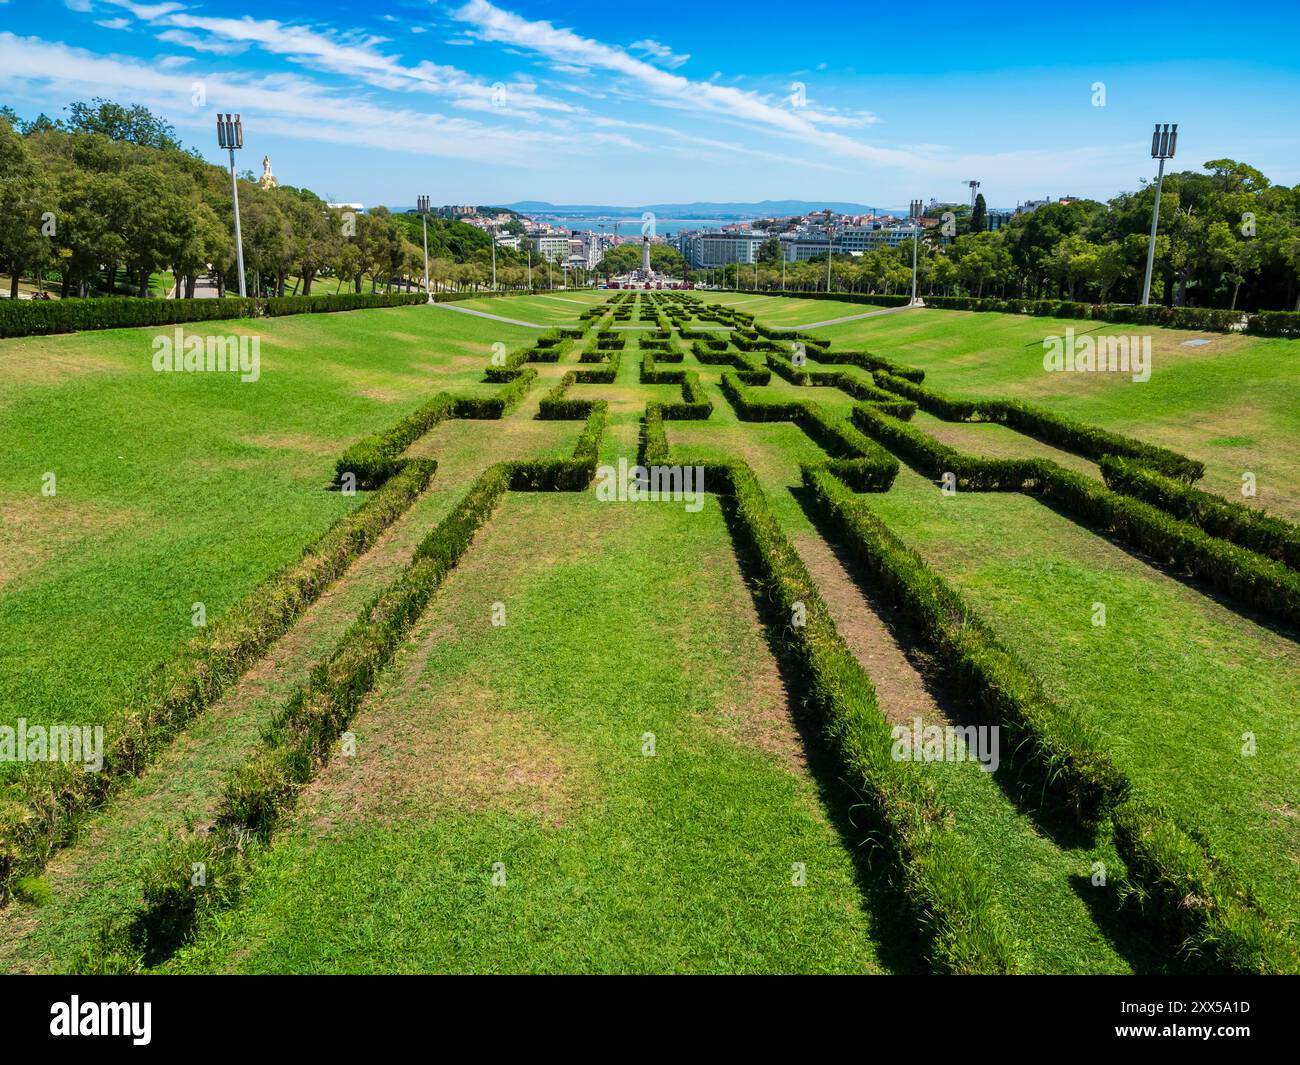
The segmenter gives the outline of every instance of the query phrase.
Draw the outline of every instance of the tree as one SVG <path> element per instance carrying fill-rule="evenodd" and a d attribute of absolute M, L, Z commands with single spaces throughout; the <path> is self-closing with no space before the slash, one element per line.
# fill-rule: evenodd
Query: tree
<path fill-rule="evenodd" d="M 181 150 L 181 142 L 177 139 L 174 127 L 139 104 L 124 106 L 98 96 L 91 103 L 75 102 L 68 106 L 69 118 L 65 127 L 72 132 L 103 134 L 110 139 L 158 149 Z"/>
<path fill-rule="evenodd" d="M 970 229 L 971 233 L 979 233 L 985 231 L 987 227 L 987 210 L 986 203 L 983 193 L 977 193 L 971 218 Z"/>

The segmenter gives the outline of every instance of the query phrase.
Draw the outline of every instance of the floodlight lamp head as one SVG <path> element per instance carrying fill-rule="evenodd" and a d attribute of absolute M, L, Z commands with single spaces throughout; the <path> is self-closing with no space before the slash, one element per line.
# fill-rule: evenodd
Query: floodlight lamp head
<path fill-rule="evenodd" d="M 1154 159 L 1169 159 L 1174 157 L 1176 149 L 1178 124 L 1162 124 L 1157 123 L 1154 128 L 1151 154 Z"/>
<path fill-rule="evenodd" d="M 224 115 L 217 113 L 217 130 L 219 147 L 228 150 L 242 149 L 243 145 L 242 125 L 240 115 L 234 115 L 232 121 L 232 116 L 229 112 Z"/>

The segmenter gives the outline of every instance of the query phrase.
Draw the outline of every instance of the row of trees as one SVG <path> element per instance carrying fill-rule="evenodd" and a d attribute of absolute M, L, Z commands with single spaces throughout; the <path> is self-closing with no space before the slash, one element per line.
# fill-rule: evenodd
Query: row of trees
<path fill-rule="evenodd" d="M 10 276 L 10 296 L 17 297 L 20 273 L 57 286 L 64 297 L 125 291 L 148 296 L 151 275 L 169 270 L 176 278 L 176 297 L 193 297 L 199 277 L 211 275 L 221 293 L 238 288 L 229 172 L 182 148 L 171 127 L 145 109 L 98 100 L 68 107 L 68 118 L 55 121 L 44 115 L 25 123 L 10 108 L 0 109 L 0 263 Z M 246 172 L 238 185 L 247 289 L 268 294 L 310 294 L 320 278 L 332 278 L 358 292 L 419 287 L 425 271 L 420 218 L 376 208 L 365 214 L 330 207 L 309 190 L 287 186 L 263 190 Z M 430 279 L 441 288 L 483 288 L 491 279 L 492 239 L 473 225 L 433 217 L 429 221 Z M 498 284 L 520 288 L 528 282 L 525 261 L 519 252 L 497 248 Z"/>
<path fill-rule="evenodd" d="M 962 208 L 953 240 L 944 237 L 942 224 L 924 229 L 918 255 L 918 290 L 924 294 L 1041 298 L 1130 303 L 1140 301 L 1155 190 L 1150 186 L 1103 203 L 1083 200 L 1050 204 L 1020 215 L 998 231 L 983 230 L 986 213 Z M 1165 175 L 1152 286 L 1152 300 L 1175 306 L 1300 310 L 1300 187 L 1273 186 L 1257 168 L 1228 159 L 1208 161 L 1204 173 L 1187 171 Z M 876 249 L 859 256 L 834 256 L 829 283 L 833 291 L 891 293 L 911 291 L 912 241 L 893 248 Z M 781 255 L 774 239 L 760 249 L 758 270 L 751 265 L 691 274 L 694 280 L 778 290 L 782 287 Z M 805 263 L 785 264 L 785 288 L 822 291 L 828 286 L 825 255 Z"/>

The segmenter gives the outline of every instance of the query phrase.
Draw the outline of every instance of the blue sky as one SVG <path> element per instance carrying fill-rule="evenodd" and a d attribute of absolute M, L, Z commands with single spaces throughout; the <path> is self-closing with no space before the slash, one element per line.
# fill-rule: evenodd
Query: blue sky
<path fill-rule="evenodd" d="M 212 126 L 217 109 L 243 112 L 247 133 L 242 166 L 255 170 L 268 152 L 279 178 L 339 200 L 406 205 L 427 191 L 436 203 L 541 200 L 632 205 L 701 200 L 826 199 L 899 207 L 912 198 L 964 199 L 966 179 L 977 178 L 991 207 L 1046 196 L 1109 197 L 1150 175 L 1149 132 L 1155 120 L 1180 122 L 1178 168 L 1225 156 L 1250 161 L 1277 183 L 1299 184 L 1300 5 L 1266 2 L 1232 10 L 1221 4 L 1096 1 L 1054 12 L 1039 4 L 914 6 L 914 25 L 897 9 L 853 3 L 558 3 L 539 0 L 379 0 L 365 6 L 296 0 L 0 0 L 0 100 L 27 115 L 98 95 L 145 104 L 174 122 L 184 140 L 218 162 Z"/>

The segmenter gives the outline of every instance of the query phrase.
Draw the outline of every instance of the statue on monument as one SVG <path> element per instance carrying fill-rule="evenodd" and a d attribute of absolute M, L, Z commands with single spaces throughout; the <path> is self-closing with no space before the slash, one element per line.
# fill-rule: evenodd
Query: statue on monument
<path fill-rule="evenodd" d="M 263 173 L 259 182 L 260 186 L 264 189 L 272 189 L 278 187 L 278 182 L 272 171 L 269 155 L 265 155 L 263 159 Z"/>

